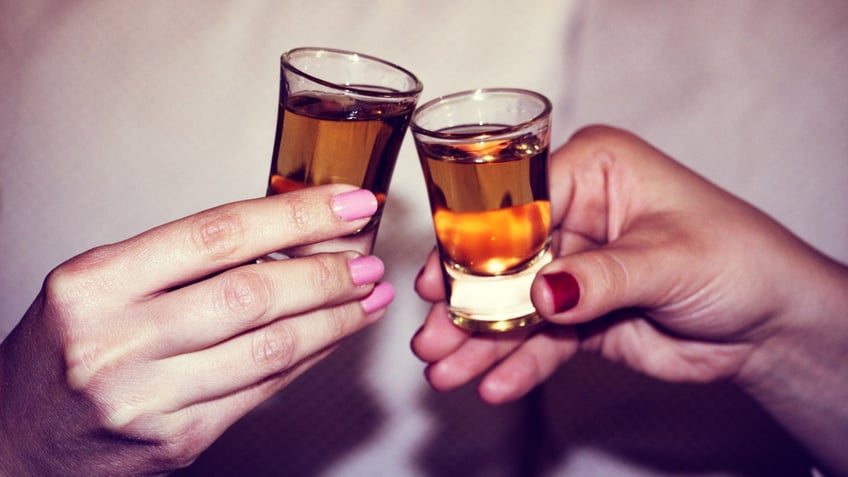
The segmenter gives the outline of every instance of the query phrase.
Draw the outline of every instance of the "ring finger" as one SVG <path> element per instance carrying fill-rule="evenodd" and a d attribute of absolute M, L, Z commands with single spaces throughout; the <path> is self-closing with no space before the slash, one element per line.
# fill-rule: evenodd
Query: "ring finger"
<path fill-rule="evenodd" d="M 360 256 L 351 252 L 343 252 L 261 263 L 242 266 L 206 280 L 160 296 L 146 304 L 145 314 L 148 318 L 139 325 L 138 335 L 142 343 L 154 343 L 151 358 L 158 359 L 202 349 L 249 330 L 263 326 L 280 317 L 300 314 L 327 305 L 334 305 L 366 296 L 384 273 L 383 263 L 375 256 Z"/>

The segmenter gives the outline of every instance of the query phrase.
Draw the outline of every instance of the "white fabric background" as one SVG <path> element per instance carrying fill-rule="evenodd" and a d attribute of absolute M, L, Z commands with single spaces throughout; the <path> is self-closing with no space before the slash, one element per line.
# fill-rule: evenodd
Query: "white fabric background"
<path fill-rule="evenodd" d="M 554 144 L 560 144 L 580 125 L 599 121 L 631 129 L 699 172 L 765 210 L 812 244 L 842 261 L 848 261 L 848 106 L 844 83 L 848 73 L 848 1 L 703 1 L 697 2 L 549 0 L 437 0 L 297 1 L 65 2 L 3 0 L 0 9 L 0 337 L 8 333 L 23 314 L 48 270 L 75 254 L 217 204 L 263 194 L 274 136 L 281 51 L 304 44 L 348 48 L 391 59 L 417 73 L 425 86 L 422 100 L 458 90 L 486 86 L 527 87 L 548 95 L 555 104 Z M 353 339 L 319 367 L 237 424 L 184 475 L 482 475 L 804 475 L 804 456 L 752 403 L 728 386 L 676 386 L 654 382 L 585 356 L 567 366 L 526 400 L 496 409 L 479 403 L 471 386 L 443 395 L 429 390 L 407 344 L 428 308 L 411 290 L 414 276 L 433 243 L 420 168 L 408 137 L 397 167 L 376 253 L 384 259 L 399 294 L 384 322 Z"/>

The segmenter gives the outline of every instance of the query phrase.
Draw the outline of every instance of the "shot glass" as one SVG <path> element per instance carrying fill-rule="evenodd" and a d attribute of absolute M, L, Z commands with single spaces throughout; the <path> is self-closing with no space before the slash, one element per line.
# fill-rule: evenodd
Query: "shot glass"
<path fill-rule="evenodd" d="M 411 128 L 426 183 L 451 320 L 458 326 L 475 331 L 504 331 L 531 326 L 541 321 L 530 299 L 530 286 L 538 270 L 552 260 L 549 187 L 548 180 L 551 102 L 543 95 L 527 90 L 499 88 L 461 92 L 436 99 L 423 105 L 413 114 Z"/>
<path fill-rule="evenodd" d="M 378 227 L 399 150 L 423 85 L 410 71 L 391 63 L 369 55 L 336 49 L 304 47 L 287 51 L 281 57 L 280 95 L 275 143 L 268 182 L 267 195 L 279 194 L 305 187 L 333 183 L 346 183 L 370 190 L 377 196 L 379 209 L 370 222 L 360 232 Z"/>

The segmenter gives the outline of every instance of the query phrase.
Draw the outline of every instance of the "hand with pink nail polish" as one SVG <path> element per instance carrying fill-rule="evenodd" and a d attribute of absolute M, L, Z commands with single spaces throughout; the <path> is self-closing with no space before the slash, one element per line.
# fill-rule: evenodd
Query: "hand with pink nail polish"
<path fill-rule="evenodd" d="M 53 269 L 26 315 L 0 347 L 0 475 L 162 475 L 190 463 L 234 422 L 322 359 L 342 340 L 381 318 L 394 295 L 394 287 L 381 281 L 385 267 L 379 258 L 358 251 L 339 248 L 340 242 L 367 223 L 378 207 L 373 193 L 341 184 L 310 188 L 271 197 L 224 205 L 156 228 L 119 243 L 103 246 L 80 255 Z M 323 246 L 325 251 L 290 259 L 255 261 L 275 250 Z"/>
<path fill-rule="evenodd" d="M 733 381 L 761 403 L 818 458 L 821 468 L 848 474 L 848 456 L 840 448 L 848 439 L 848 369 L 841 364 L 848 356 L 848 268 L 819 253 L 763 213 L 704 179 L 637 137 L 620 130 L 599 126 L 583 129 L 553 155 L 551 164 L 552 208 L 557 258 L 539 273 L 530 292 L 534 303 L 548 323 L 534 331 L 504 335 L 473 335 L 452 326 L 446 314 L 442 284 L 436 257 L 433 253 L 415 283 L 419 295 L 435 304 L 411 344 L 416 355 L 429 364 L 425 375 L 435 388 L 448 391 L 485 374 L 479 386 L 480 397 L 494 404 L 516 399 L 550 376 L 557 367 L 580 350 L 592 352 L 658 379 L 679 382 Z"/>

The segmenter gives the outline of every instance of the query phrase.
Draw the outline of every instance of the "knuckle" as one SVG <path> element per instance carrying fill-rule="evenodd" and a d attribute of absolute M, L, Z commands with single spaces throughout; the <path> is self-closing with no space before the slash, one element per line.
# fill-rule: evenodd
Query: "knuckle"
<path fill-rule="evenodd" d="M 45 280 L 43 290 L 46 299 L 49 303 L 59 305 L 70 306 L 78 301 L 77 296 L 81 290 L 81 281 L 78 275 L 72 272 L 68 266 L 59 266 L 48 274 Z"/>
<path fill-rule="evenodd" d="M 244 240 L 244 224 L 240 217 L 223 209 L 213 209 L 196 217 L 191 232 L 191 241 L 201 253 L 213 259 L 225 259 L 235 254 Z"/>
<path fill-rule="evenodd" d="M 123 435 L 129 435 L 142 434 L 142 430 L 150 427 L 142 403 L 116 399 L 107 399 L 106 396 L 101 396 L 99 400 L 99 405 L 103 418 L 105 427 L 111 431 Z"/>
<path fill-rule="evenodd" d="M 605 125 L 590 125 L 582 128 L 572 135 L 571 140 L 580 144 L 587 149 L 589 158 L 594 161 L 603 158 L 607 159 L 628 157 L 641 158 L 649 151 L 642 149 L 647 144 L 631 132 Z M 636 154 L 637 150 L 642 153 Z"/>
<path fill-rule="evenodd" d="M 270 287 L 267 277 L 254 269 L 242 269 L 223 274 L 215 302 L 217 308 L 226 316 L 234 315 L 242 320 L 259 321 L 267 315 L 270 306 L 271 296 Z"/>
<path fill-rule="evenodd" d="M 256 331 L 253 335 L 252 344 L 252 357 L 254 364 L 263 369 L 267 369 L 277 371 L 286 369 L 293 363 L 297 348 L 297 338 L 292 330 L 288 326 L 280 325 L 275 326 L 269 326 Z"/>
<path fill-rule="evenodd" d="M 41 294 L 42 302 L 46 312 L 44 316 L 48 317 L 59 333 L 72 336 L 77 333 L 73 330 L 78 327 L 76 317 L 84 315 L 84 308 L 91 305 L 86 298 L 85 288 L 80 278 L 61 266 L 49 273 L 45 280 Z"/>
<path fill-rule="evenodd" d="M 39 300 L 40 315 L 60 339 L 65 367 L 64 377 L 67 385 L 73 390 L 84 391 L 95 388 L 98 375 L 103 373 L 122 353 L 111 352 L 98 325 L 101 312 L 109 307 L 105 302 L 114 287 L 109 278 L 109 274 L 103 271 L 104 264 L 114 254 L 109 245 L 85 253 L 74 258 L 50 272 L 45 280 Z"/>
<path fill-rule="evenodd" d="M 104 367 L 104 363 L 99 363 L 98 353 L 96 347 L 80 343 L 72 343 L 67 346 L 65 354 L 66 369 L 65 378 L 68 385 L 72 390 L 81 392 L 93 387 L 93 381 L 97 375 L 99 370 Z"/>
<path fill-rule="evenodd" d="M 155 469 L 170 472 L 191 465 L 208 445 L 208 439 L 204 432 L 204 424 L 197 418 L 192 418 L 191 412 L 181 412 L 169 418 L 161 414 L 135 412 L 126 406 L 108 417 L 112 420 L 107 421 L 106 429 L 117 436 L 147 445 L 151 450 L 148 460 Z"/>
<path fill-rule="evenodd" d="M 572 135 L 572 139 L 610 140 L 622 137 L 625 133 L 621 130 L 607 125 L 599 124 L 592 124 L 580 128 Z"/>
<path fill-rule="evenodd" d="M 203 434 L 201 423 L 195 419 L 188 419 L 182 423 L 180 427 L 171 431 L 170 435 L 161 439 L 160 447 L 163 452 L 167 467 L 173 470 L 186 467 L 192 464 L 207 446 L 207 440 Z"/>
<path fill-rule="evenodd" d="M 109 261 L 114 255 L 113 246 L 103 246 L 84 253 L 53 269 L 47 276 L 43 285 L 43 294 L 46 302 L 61 312 L 72 315 L 77 309 L 99 303 L 98 297 L 107 293 L 114 288 L 110 275 L 107 271 Z"/>
<path fill-rule="evenodd" d="M 296 235 L 300 235 L 308 232 L 313 221 L 310 217 L 310 208 L 315 204 L 296 194 L 291 194 L 286 198 L 289 200 L 281 201 L 284 220 L 290 230 Z"/>
<path fill-rule="evenodd" d="M 346 337 L 352 332 L 351 325 L 354 317 L 351 316 L 353 307 L 349 306 L 339 306 L 326 309 L 326 324 L 328 335 L 330 342 L 336 342 Z"/>
<path fill-rule="evenodd" d="M 88 403 L 97 414 L 97 421 L 104 429 L 117 434 L 129 436 L 149 435 L 155 427 L 157 413 L 155 412 L 156 404 L 147 394 L 126 390 L 126 382 L 122 382 L 120 376 L 131 373 L 122 372 L 105 364 L 95 369 L 89 369 L 86 375 L 90 378 L 87 382 L 77 383 L 74 389 L 82 399 Z M 113 369 L 102 369 L 107 366 Z"/>
<path fill-rule="evenodd" d="M 630 278 L 627 268 L 621 258 L 613 253 L 605 253 L 601 254 L 593 254 L 597 263 L 597 269 L 600 275 L 600 282 L 607 288 L 606 293 L 613 296 L 619 296 L 621 293 L 629 288 Z"/>
<path fill-rule="evenodd" d="M 314 265 L 311 276 L 314 288 L 322 291 L 324 297 L 329 299 L 340 286 L 337 279 L 339 275 L 333 255 L 320 255 L 315 257 Z"/>

